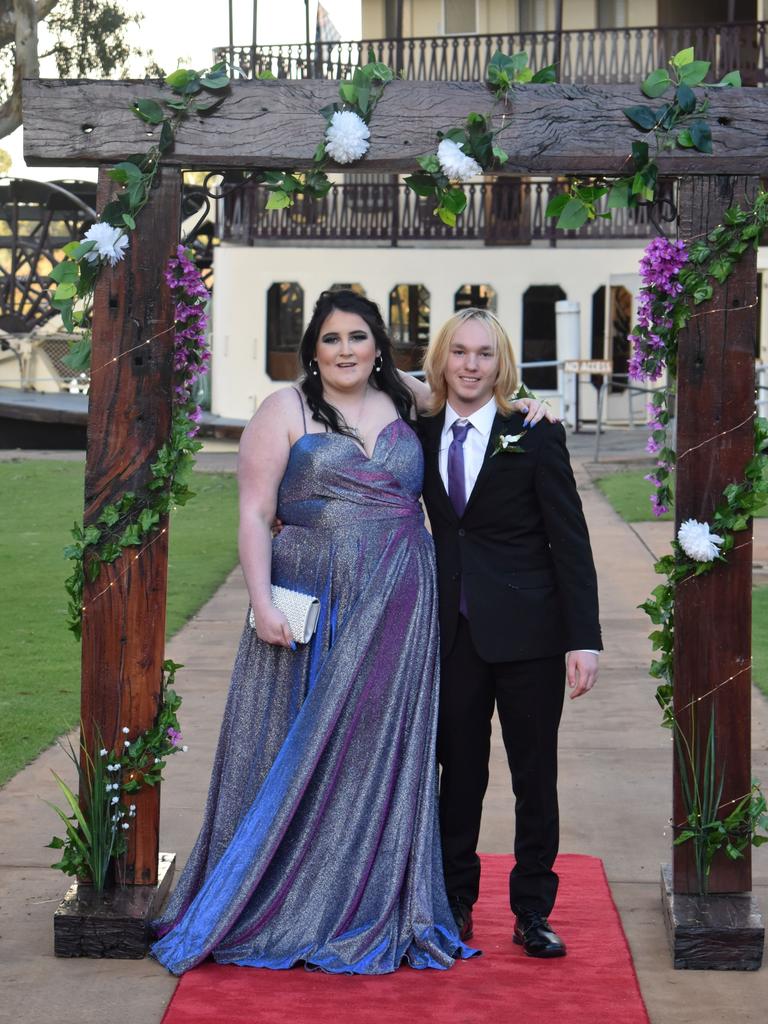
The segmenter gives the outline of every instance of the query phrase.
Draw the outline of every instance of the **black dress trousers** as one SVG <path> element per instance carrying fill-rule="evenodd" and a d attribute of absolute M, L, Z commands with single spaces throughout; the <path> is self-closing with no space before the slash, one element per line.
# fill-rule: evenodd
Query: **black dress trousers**
<path fill-rule="evenodd" d="M 450 899 L 473 905 L 478 897 L 481 864 L 476 853 L 484 795 L 488 784 L 491 725 L 494 707 L 498 709 L 515 798 L 515 866 L 510 875 L 510 902 L 513 912 L 528 911 L 549 915 L 555 901 L 559 879 L 552 869 L 557 854 L 559 838 L 557 787 L 557 736 L 565 692 L 565 662 L 562 653 L 552 657 L 497 663 L 485 662 L 475 650 L 467 620 L 460 616 L 452 649 L 442 661 L 438 740 L 438 757 L 440 764 L 440 823 L 447 893 Z"/>

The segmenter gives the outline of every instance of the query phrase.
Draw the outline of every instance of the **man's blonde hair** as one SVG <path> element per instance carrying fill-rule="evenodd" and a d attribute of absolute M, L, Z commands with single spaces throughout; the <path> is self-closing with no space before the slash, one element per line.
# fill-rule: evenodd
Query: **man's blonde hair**
<path fill-rule="evenodd" d="M 428 346 L 423 365 L 427 382 L 432 392 L 431 414 L 435 415 L 443 409 L 447 400 L 445 373 L 451 345 L 457 331 L 465 323 L 475 320 L 483 324 L 494 341 L 499 361 L 499 367 L 493 393 L 498 408 L 504 415 L 512 411 L 511 402 L 518 386 L 518 373 L 511 341 L 500 321 L 490 310 L 470 307 L 456 313 L 448 319 Z"/>

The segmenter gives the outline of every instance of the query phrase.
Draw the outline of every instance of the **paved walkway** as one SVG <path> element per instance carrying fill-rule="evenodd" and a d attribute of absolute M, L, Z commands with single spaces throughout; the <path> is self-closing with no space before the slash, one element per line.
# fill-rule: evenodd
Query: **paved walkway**
<path fill-rule="evenodd" d="M 764 1024 L 768 1002 L 768 966 L 758 973 L 684 972 L 671 970 L 659 899 L 659 865 L 670 858 L 671 748 L 669 733 L 661 729 L 647 668 L 650 654 L 645 616 L 636 608 L 655 584 L 651 554 L 669 533 L 668 523 L 633 529 L 622 522 L 594 487 L 590 451 L 575 437 L 571 446 L 598 562 L 605 643 L 600 682 L 591 695 L 566 706 L 561 734 L 562 850 L 602 856 L 627 934 L 653 1024 L 724 1024 L 737 1017 L 742 1024 Z M 0 1006 L 0 1021 L 33 1024 L 54 1017 L 58 1024 L 157 1024 L 176 982 L 152 961 L 59 960 L 52 956 L 52 914 L 66 887 L 61 875 L 46 866 L 55 858 L 45 847 L 57 823 L 40 796 L 55 799 L 50 770 L 68 772 L 62 752 L 52 747 L 0 791 L 0 982 L 4 994 Z M 169 645 L 168 656 L 187 665 L 178 678 L 183 697 L 182 722 L 190 753 L 174 758 L 163 787 L 162 849 L 175 850 L 182 864 L 196 836 L 233 656 L 247 600 L 239 569 Z M 497 730 L 494 736 L 491 783 L 485 810 L 481 847 L 490 853 L 510 850 L 512 838 L 508 774 Z M 754 774 L 768 783 L 768 703 L 755 689 L 753 703 Z M 764 913 L 768 913 L 768 854 L 765 847 L 754 856 L 755 887 Z M 206 468 L 230 469 L 231 453 L 219 450 L 205 455 Z M 606 462 L 642 456 L 632 448 L 612 453 L 604 447 Z M 511 992 L 509 1011 L 514 1020 L 514 996 Z"/>

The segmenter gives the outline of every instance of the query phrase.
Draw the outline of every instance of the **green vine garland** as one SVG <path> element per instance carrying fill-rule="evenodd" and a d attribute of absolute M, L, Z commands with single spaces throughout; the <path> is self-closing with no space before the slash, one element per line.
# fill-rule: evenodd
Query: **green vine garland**
<path fill-rule="evenodd" d="M 634 126 L 653 138 L 654 150 L 652 157 L 648 141 L 634 141 L 627 159 L 630 169 L 626 175 L 610 179 L 601 178 L 592 185 L 577 179 L 569 184 L 568 191 L 551 198 L 544 216 L 557 219 L 556 228 L 574 231 L 597 217 L 610 218 L 612 209 L 635 208 L 641 203 L 651 203 L 655 200 L 659 171 L 656 159 L 660 153 L 678 148 L 687 149 L 694 148 L 703 153 L 712 153 L 712 132 L 706 117 L 709 106 L 708 99 L 698 99 L 692 89 L 705 84 L 707 88 L 741 87 L 741 76 L 738 70 L 730 71 L 717 83 L 704 83 L 711 66 L 710 62 L 695 59 L 693 46 L 677 52 L 669 61 L 669 69 L 658 69 L 649 74 L 640 87 L 648 99 L 658 99 L 672 89 L 672 97 L 656 109 L 647 105 L 637 105 L 623 109 L 624 113 Z M 598 212 L 597 203 L 606 195 L 606 212 Z"/>

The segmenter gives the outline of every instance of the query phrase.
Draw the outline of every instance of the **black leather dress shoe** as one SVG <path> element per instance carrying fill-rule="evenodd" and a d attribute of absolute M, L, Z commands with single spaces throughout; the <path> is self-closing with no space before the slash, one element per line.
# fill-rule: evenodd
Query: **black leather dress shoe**
<path fill-rule="evenodd" d="M 531 957 L 546 958 L 553 958 L 566 956 L 566 949 L 565 945 L 558 935 L 552 930 L 546 917 L 536 913 L 517 914 L 513 937 L 513 942 L 518 945 L 522 945 L 526 954 Z"/>
<path fill-rule="evenodd" d="M 460 938 L 464 943 L 473 937 L 473 929 L 472 908 L 460 900 L 452 900 L 450 904 L 451 908 L 459 933 Z"/>

